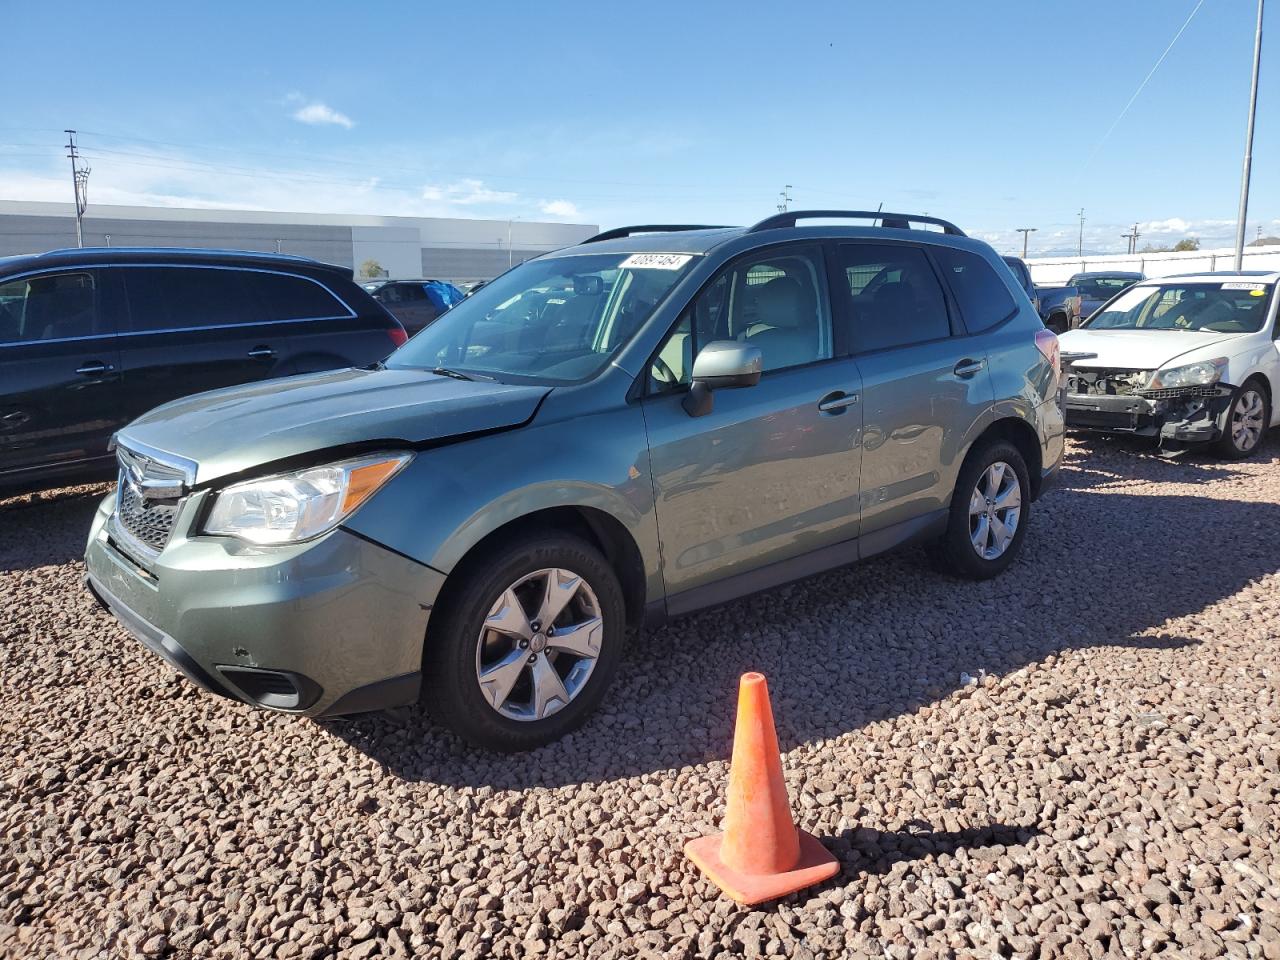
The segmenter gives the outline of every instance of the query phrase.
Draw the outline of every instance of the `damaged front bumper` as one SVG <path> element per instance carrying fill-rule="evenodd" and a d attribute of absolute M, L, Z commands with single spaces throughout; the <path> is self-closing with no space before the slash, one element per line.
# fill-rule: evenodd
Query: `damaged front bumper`
<path fill-rule="evenodd" d="M 1221 383 L 1209 385 L 1140 391 L 1124 394 L 1069 392 L 1064 396 L 1065 420 L 1068 429 L 1116 432 L 1156 438 L 1163 442 L 1195 443 L 1213 441 L 1221 437 L 1227 412 L 1235 387 Z"/>

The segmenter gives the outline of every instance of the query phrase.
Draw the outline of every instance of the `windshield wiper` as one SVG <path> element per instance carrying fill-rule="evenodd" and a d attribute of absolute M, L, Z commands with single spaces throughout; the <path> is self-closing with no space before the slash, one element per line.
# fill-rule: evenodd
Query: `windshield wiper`
<path fill-rule="evenodd" d="M 460 380 L 469 381 L 473 380 L 473 377 L 456 370 L 440 366 L 438 366 L 430 370 L 430 372 L 437 375 L 449 377 Z"/>
<path fill-rule="evenodd" d="M 496 378 L 482 374 L 472 373 L 470 374 L 446 367 L 439 366 L 430 370 L 431 373 L 438 375 L 465 381 L 485 380 L 492 382 L 496 382 Z"/>

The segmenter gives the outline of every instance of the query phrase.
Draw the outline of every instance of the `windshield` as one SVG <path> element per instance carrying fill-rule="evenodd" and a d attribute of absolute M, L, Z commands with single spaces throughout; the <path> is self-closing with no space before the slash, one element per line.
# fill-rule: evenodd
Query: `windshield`
<path fill-rule="evenodd" d="M 496 379 L 503 382 L 568 383 L 589 379 L 602 369 L 617 350 L 629 340 L 696 259 L 688 254 L 612 254 L 566 256 L 530 261 L 489 282 L 421 332 L 385 361 L 388 368 L 446 368 L 457 373 Z"/>
<path fill-rule="evenodd" d="M 1077 276 L 1068 280 L 1068 285 L 1076 287 L 1083 298 L 1091 300 L 1108 300 L 1124 289 L 1137 282 L 1135 278 L 1097 277 Z"/>
<path fill-rule="evenodd" d="M 1261 329 L 1266 319 L 1272 285 L 1267 283 L 1228 281 L 1149 284 L 1133 287 L 1122 294 L 1104 310 L 1093 315 L 1084 325 L 1088 329 L 1175 330 L 1239 333 L 1255 332 Z"/>

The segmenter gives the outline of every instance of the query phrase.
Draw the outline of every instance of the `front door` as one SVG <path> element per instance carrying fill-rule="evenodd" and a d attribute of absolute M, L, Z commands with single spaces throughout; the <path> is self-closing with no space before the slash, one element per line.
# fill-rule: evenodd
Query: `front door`
<path fill-rule="evenodd" d="M 853 351 L 863 378 L 863 452 L 860 489 L 861 529 L 869 553 L 911 531 L 910 524 L 935 519 L 949 506 L 956 474 L 975 425 L 987 415 L 992 403 L 992 390 L 985 351 L 976 338 L 965 336 L 958 314 L 945 293 L 937 268 L 921 246 L 899 243 L 850 242 L 837 244 L 833 284 L 837 310 L 850 330 Z M 883 531 L 885 542 L 874 537 Z"/>
<path fill-rule="evenodd" d="M 107 447 L 111 434 L 124 423 L 120 400 L 120 361 L 114 327 L 101 299 L 99 275 L 93 270 L 73 270 L 0 281 L 0 473 L 7 482 L 20 483 L 26 474 L 34 476 L 50 468 L 80 469 L 96 461 L 109 462 Z"/>
<path fill-rule="evenodd" d="M 861 422 L 859 371 L 835 341 L 827 293 L 822 248 L 816 245 L 785 245 L 751 253 L 732 263 L 700 293 L 661 346 L 650 369 L 645 409 L 669 611 L 674 612 L 768 585 L 768 571 L 759 582 L 749 582 L 752 571 L 829 547 L 854 546 L 858 532 L 857 503 Z M 692 418 L 682 406 L 697 351 L 711 340 L 739 339 L 761 347 L 765 373 L 755 387 L 715 391 L 712 413 Z M 692 599 L 700 586 L 722 592 Z"/>

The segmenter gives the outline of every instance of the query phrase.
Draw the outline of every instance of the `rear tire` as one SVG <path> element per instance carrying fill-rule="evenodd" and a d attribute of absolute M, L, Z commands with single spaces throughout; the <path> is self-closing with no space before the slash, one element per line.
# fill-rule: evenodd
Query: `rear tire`
<path fill-rule="evenodd" d="M 959 473 L 949 512 L 947 530 L 929 549 L 932 562 L 940 571 L 968 579 L 983 580 L 992 578 L 1004 571 L 1019 555 L 1030 514 L 1030 485 L 1027 467 L 1018 449 L 1006 440 L 983 441 L 970 452 Z"/>
<path fill-rule="evenodd" d="M 469 560 L 453 574 L 460 578 L 433 615 L 426 641 L 423 670 L 423 702 L 430 715 L 469 742 L 485 749 L 507 752 L 525 750 L 552 742 L 580 725 L 601 701 L 622 657 L 627 627 L 622 587 L 610 564 L 593 545 L 577 537 L 550 532 L 519 537 L 502 543 Z M 551 623 L 538 620 L 553 593 Z"/>
<path fill-rule="evenodd" d="M 1256 378 L 1250 378 L 1232 395 L 1224 423 L 1223 435 L 1215 444 L 1215 453 L 1224 459 L 1235 460 L 1245 459 L 1253 455 L 1262 447 L 1271 418 L 1271 406 L 1265 389 Z"/>

